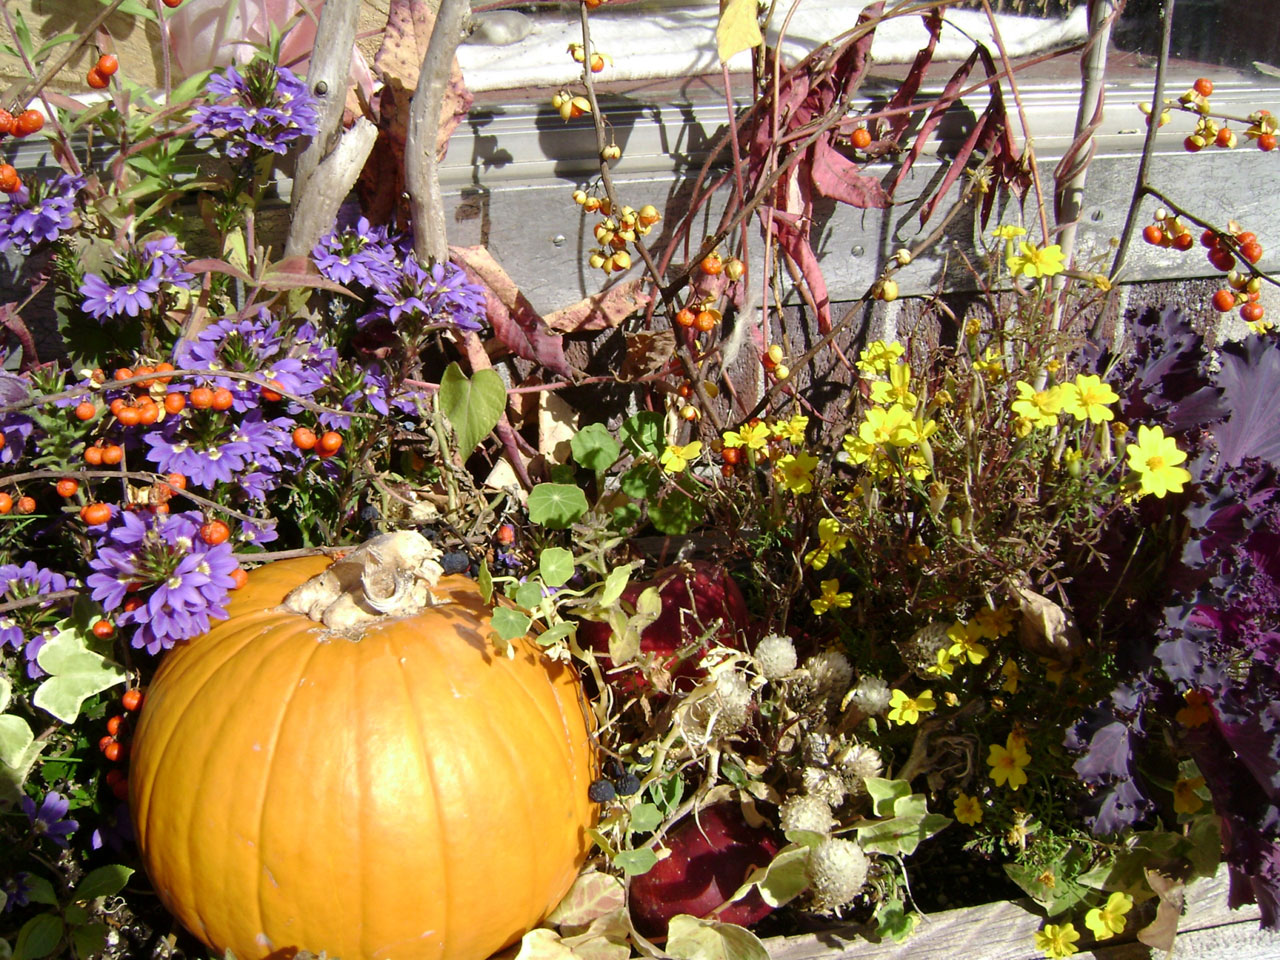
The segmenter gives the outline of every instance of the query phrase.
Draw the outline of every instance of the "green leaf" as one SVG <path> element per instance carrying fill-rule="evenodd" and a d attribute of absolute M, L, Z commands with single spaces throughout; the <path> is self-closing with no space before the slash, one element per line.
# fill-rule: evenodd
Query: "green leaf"
<path fill-rule="evenodd" d="M 508 643 L 526 635 L 532 622 L 529 616 L 507 607 L 496 607 L 493 612 L 491 619 L 491 625 L 498 636 Z"/>
<path fill-rule="evenodd" d="M 479 574 L 477 583 L 483 600 L 485 604 L 491 603 L 493 592 L 493 583 L 492 576 L 487 563 L 487 559 L 481 559 Z"/>
<path fill-rule="evenodd" d="M 658 862 L 657 854 L 651 849 L 643 848 L 636 850 L 627 850 L 619 851 L 613 858 L 613 863 L 628 876 L 644 875 Z"/>
<path fill-rule="evenodd" d="M 29 874 L 27 882 L 29 888 L 28 899 L 32 902 L 54 906 L 58 906 L 58 899 L 51 882 L 44 877 L 37 874 Z"/>
<path fill-rule="evenodd" d="M 1052 885 L 1045 884 L 1040 878 L 1046 873 L 1044 867 L 1032 868 L 1020 864 L 1006 863 L 1003 868 L 1010 879 L 1043 907 L 1048 918 L 1052 919 L 1073 909 L 1092 893 L 1090 888 L 1063 875 L 1061 864 L 1052 864 L 1050 869 L 1054 876 Z"/>
<path fill-rule="evenodd" d="M 937 833 L 953 821 L 939 814 L 913 814 L 877 822 L 857 829 L 858 841 L 866 851 L 888 855 L 913 855 L 921 841 Z"/>
<path fill-rule="evenodd" d="M 458 364 L 454 361 L 445 369 L 438 394 L 441 408 L 457 437 L 461 456 L 465 459 L 475 450 L 501 419 L 506 404 L 506 390 L 500 376 L 494 370 L 478 370 L 472 378 L 468 379 Z"/>
<path fill-rule="evenodd" d="M 911 786 L 907 781 L 886 779 L 877 777 L 865 777 L 866 790 L 873 800 L 873 813 L 877 816 L 890 816 L 894 811 L 894 805 L 898 799 L 910 796 L 912 792 Z"/>
<path fill-rule="evenodd" d="M 34 735 L 26 720 L 17 716 L 2 714 L 7 708 L 11 695 L 11 683 L 8 678 L 0 675 L 0 763 L 11 768 L 16 768 L 20 766 L 34 740 Z"/>
<path fill-rule="evenodd" d="M 105 896 L 113 896 L 123 889 L 128 880 L 135 871 L 127 866 L 112 864 L 95 869 L 85 876 L 72 895 L 72 901 L 86 901 Z"/>
<path fill-rule="evenodd" d="M 540 645 L 547 646 L 563 640 L 571 640 L 576 634 L 576 623 L 562 622 L 551 627 L 534 637 Z"/>
<path fill-rule="evenodd" d="M 53 953 L 62 941 L 64 926 L 60 917 L 46 912 L 30 918 L 23 926 L 19 932 L 15 947 L 15 959 L 20 960 L 38 960 Z"/>
<path fill-rule="evenodd" d="M 584 515 L 589 509 L 584 492 L 576 486 L 568 484 L 540 483 L 533 488 L 528 497 L 528 506 L 530 521 L 552 529 L 565 529 Z"/>
<path fill-rule="evenodd" d="M 72 949 L 77 960 L 90 960 L 103 954 L 107 945 L 108 927 L 103 923 L 93 923 L 74 928 L 71 933 Z"/>
<path fill-rule="evenodd" d="M 656 503 L 649 506 L 649 514 L 654 526 L 662 533 L 669 535 L 684 535 L 696 528 L 705 517 L 703 508 L 699 501 L 678 490 L 673 490 Z"/>
<path fill-rule="evenodd" d="M 42 683 L 33 696 L 32 703 L 66 723 L 75 723 L 85 699 L 126 680 L 126 673 L 121 667 L 87 648 L 85 634 L 68 619 L 58 623 L 59 632 L 37 653 L 37 664 L 51 676 Z"/>
<path fill-rule="evenodd" d="M 568 892 L 548 917 L 546 922 L 556 925 L 582 926 L 623 906 L 626 902 L 625 890 L 620 880 L 614 876 L 596 871 L 590 871 L 582 874 L 576 879 Z"/>
<path fill-rule="evenodd" d="M 574 952 L 563 943 L 559 934 L 551 929 L 540 927 L 526 933 L 522 938 L 513 960 L 574 960 Z"/>
<path fill-rule="evenodd" d="M 542 584 L 533 580 L 519 585 L 515 591 L 514 599 L 517 604 L 527 610 L 534 611 L 540 606 L 543 598 Z"/>
<path fill-rule="evenodd" d="M 827 838 L 825 834 L 814 831 L 792 829 L 785 832 L 786 839 L 793 843 L 798 844 L 811 851 L 817 848 Z"/>
<path fill-rule="evenodd" d="M 653 463 L 643 462 L 635 465 L 620 478 L 620 488 L 623 493 L 636 500 L 648 500 L 656 496 L 661 486 L 661 472 Z"/>
<path fill-rule="evenodd" d="M 748 895 L 752 889 L 758 889 L 762 898 L 771 907 L 778 908 L 802 893 L 809 885 L 807 870 L 810 848 L 802 844 L 795 844 L 782 849 L 767 866 L 752 869 L 746 880 L 730 899 L 736 901 Z"/>
<path fill-rule="evenodd" d="M 596 598 L 596 602 L 601 606 L 606 607 L 615 603 L 621 596 L 629 581 L 632 568 L 632 563 L 613 568 L 606 578 L 602 589 Z"/>
<path fill-rule="evenodd" d="M 920 919 L 920 915 L 913 911 L 909 913 L 905 911 L 905 905 L 902 899 L 895 898 L 882 902 L 875 915 L 877 923 L 876 933 L 882 939 L 887 937 L 900 944 L 911 935 Z"/>
<path fill-rule="evenodd" d="M 650 454 L 657 457 L 665 447 L 663 416 L 655 411 L 643 411 L 628 418 L 620 427 L 620 433 L 627 446 L 636 454 Z"/>
<path fill-rule="evenodd" d="M 609 525 L 611 530 L 622 532 L 629 531 L 640 519 L 642 511 L 638 503 L 631 501 L 614 507 L 611 511 Z"/>
<path fill-rule="evenodd" d="M 664 816 L 655 804 L 649 803 L 641 803 L 633 807 L 630 813 L 629 829 L 635 833 L 650 833 L 662 823 Z"/>
<path fill-rule="evenodd" d="M 667 939 L 664 948 L 665 952 L 678 960 L 769 960 L 769 953 L 759 939 L 748 930 L 738 925 L 699 919 L 686 914 L 678 914 L 670 920 Z"/>
<path fill-rule="evenodd" d="M 543 580 L 549 587 L 561 587 L 574 575 L 575 566 L 573 553 L 565 548 L 557 547 L 550 547 L 543 550 L 539 558 L 539 569 Z"/>
<path fill-rule="evenodd" d="M 573 457 L 580 465 L 600 475 L 616 462 L 621 452 L 621 447 L 602 423 L 589 424 L 571 439 L 570 444 Z"/>

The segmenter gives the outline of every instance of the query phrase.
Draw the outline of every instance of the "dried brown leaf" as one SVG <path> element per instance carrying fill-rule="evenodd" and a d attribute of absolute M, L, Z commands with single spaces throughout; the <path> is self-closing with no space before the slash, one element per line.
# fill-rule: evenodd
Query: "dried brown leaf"
<path fill-rule="evenodd" d="M 615 284 L 602 292 L 587 297 L 575 304 L 555 311 L 545 316 L 544 320 L 550 329 L 564 333 L 599 330 L 615 327 L 628 317 L 647 306 L 652 296 L 642 290 L 644 281 L 638 277 Z"/>

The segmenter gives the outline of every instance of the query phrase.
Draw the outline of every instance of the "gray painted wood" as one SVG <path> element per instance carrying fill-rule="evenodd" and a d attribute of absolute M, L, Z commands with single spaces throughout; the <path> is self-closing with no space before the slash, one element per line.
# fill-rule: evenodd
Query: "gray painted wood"
<path fill-rule="evenodd" d="M 1046 921 L 1021 902 L 1000 902 L 977 907 L 932 914 L 917 926 L 915 934 L 902 944 L 872 943 L 860 937 L 856 926 L 835 927 L 829 932 L 764 941 L 772 960 L 1010 960 L 1039 960 L 1044 956 L 1034 948 L 1033 935 Z M 1195 882 L 1190 889 L 1171 960 L 1275 960 L 1280 957 L 1280 934 L 1260 930 L 1257 907 L 1249 906 L 1233 911 L 1226 907 L 1227 880 L 1225 868 L 1214 877 Z M 1082 960 L 1136 960 L 1163 956 L 1134 941 L 1131 931 L 1126 931 L 1127 942 L 1104 943 L 1075 955 Z M 1089 935 L 1082 923 L 1076 922 L 1084 943 Z"/>

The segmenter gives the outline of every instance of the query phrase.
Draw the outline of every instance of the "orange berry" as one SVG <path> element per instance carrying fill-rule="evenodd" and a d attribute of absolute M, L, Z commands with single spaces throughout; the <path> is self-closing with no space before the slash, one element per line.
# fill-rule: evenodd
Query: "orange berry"
<path fill-rule="evenodd" d="M 1164 234 L 1160 227 L 1153 224 L 1146 226 L 1143 230 L 1143 236 L 1145 241 L 1153 245 L 1160 245 L 1164 239 Z"/>
<path fill-rule="evenodd" d="M 148 365 L 137 367 L 133 374 L 140 377 L 152 375 L 155 371 L 153 366 Z M 155 381 L 151 379 L 141 380 L 134 385 L 135 389 L 140 391 L 144 391 L 149 389 Z"/>
<path fill-rule="evenodd" d="M 17 192 L 22 187 L 22 181 L 17 171 L 11 164 L 0 164 L 0 192 L 9 193 Z"/>
<path fill-rule="evenodd" d="M 865 149 L 873 141 L 870 132 L 864 127 L 858 127 L 853 132 L 851 136 L 851 141 L 853 146 L 858 149 Z"/>
<path fill-rule="evenodd" d="M 172 363 L 162 362 L 155 365 L 155 371 L 157 374 L 166 373 L 171 373 L 175 368 Z M 167 384 L 171 382 L 172 376 L 156 377 L 158 383 Z"/>
<path fill-rule="evenodd" d="M 15 509 L 18 514 L 28 515 L 34 512 L 36 508 L 36 502 L 31 496 L 20 496 L 16 503 Z"/>
<path fill-rule="evenodd" d="M 95 67 L 104 77 L 109 77 L 113 75 L 117 72 L 119 65 L 118 58 L 113 54 L 103 54 L 98 60 Z"/>
<path fill-rule="evenodd" d="M 190 391 L 189 398 L 191 405 L 197 409 L 209 409 L 212 405 L 214 396 L 213 391 L 206 387 L 196 387 Z"/>
<path fill-rule="evenodd" d="M 178 414 L 185 408 L 187 400 L 184 394 L 175 392 L 166 394 L 163 401 L 164 408 L 167 413 L 174 415 Z"/>
<path fill-rule="evenodd" d="M 135 375 L 132 369 L 127 367 L 122 367 L 116 369 L 113 373 L 113 377 L 115 381 L 122 381 L 130 379 Z"/>
<path fill-rule="evenodd" d="M 248 582 L 248 573 L 241 567 L 237 567 L 232 571 L 231 576 L 233 581 L 233 585 L 232 589 L 242 589 Z"/>
<path fill-rule="evenodd" d="M 188 482 L 187 478 L 183 473 L 171 472 L 166 475 L 166 481 L 173 488 L 181 490 L 186 490 Z"/>
<path fill-rule="evenodd" d="M 713 252 L 704 257 L 700 264 L 700 267 L 703 273 L 709 275 L 719 275 L 723 270 L 723 262 L 719 253 Z"/>
<path fill-rule="evenodd" d="M 126 691 L 122 696 L 121 703 L 125 710 L 132 712 L 136 712 L 141 708 L 143 701 L 143 695 L 140 689 L 134 688 Z"/>
<path fill-rule="evenodd" d="M 14 506 L 14 502 L 10 494 L 6 493 L 0 493 L 0 514 L 6 514 L 10 513 Z"/>
<path fill-rule="evenodd" d="M 1257 144 L 1260 150 L 1267 152 L 1274 151 L 1277 146 L 1277 139 L 1276 135 L 1269 133 L 1265 133 L 1258 136 L 1257 140 Z"/>
<path fill-rule="evenodd" d="M 14 128 L 14 117 L 9 111 L 0 109 L 0 135 L 8 135 L 12 133 Z"/>
<path fill-rule="evenodd" d="M 318 442 L 318 446 L 321 451 L 325 453 L 332 454 L 336 453 L 343 445 L 343 438 L 341 434 L 335 431 L 328 431 L 319 438 Z"/>
<path fill-rule="evenodd" d="M 304 451 L 308 451 L 314 448 L 318 441 L 317 437 L 314 431 L 309 428 L 300 426 L 295 429 L 292 434 L 292 439 L 295 446 Z"/>
<path fill-rule="evenodd" d="M 1260 244 L 1255 241 L 1250 241 L 1241 243 L 1240 252 L 1242 258 L 1255 265 L 1263 256 L 1263 249 Z"/>
<path fill-rule="evenodd" d="M 115 634 L 115 628 L 113 623 L 108 620 L 99 620 L 93 626 L 92 631 L 97 638 L 102 639 L 108 639 Z M 110 728 L 110 720 L 108 726 L 109 732 L 114 733 L 115 731 Z"/>
<path fill-rule="evenodd" d="M 221 386 L 213 392 L 212 401 L 212 408 L 218 411 L 225 411 L 231 408 L 234 402 L 234 398 L 230 390 Z"/>
<path fill-rule="evenodd" d="M 102 748 L 102 751 L 108 761 L 112 762 L 116 762 L 121 759 L 124 751 L 123 745 L 111 738 L 104 738 L 112 740 Z"/>
<path fill-rule="evenodd" d="M 112 511 L 111 506 L 105 503 L 90 503 L 83 507 L 80 512 L 81 519 L 90 526 L 95 526 L 107 523 L 110 519 Z"/>
<path fill-rule="evenodd" d="M 695 321 L 695 325 L 698 330 L 702 332 L 709 332 L 715 328 L 717 322 L 715 314 L 707 310 L 703 310 L 697 314 Z"/>
<path fill-rule="evenodd" d="M 89 69 L 86 78 L 86 82 L 89 87 L 93 89 L 102 89 L 107 87 L 109 83 L 109 78 L 101 73 L 96 66 Z"/>
<path fill-rule="evenodd" d="M 696 314 L 687 307 L 680 310 L 676 316 L 676 320 L 679 325 L 686 327 L 692 327 L 696 319 Z"/>
<path fill-rule="evenodd" d="M 70 478 L 63 478 L 58 481 L 55 488 L 58 495 L 65 498 L 69 498 L 75 495 L 79 489 L 79 483 L 76 479 Z"/>
<path fill-rule="evenodd" d="M 124 453 L 123 448 L 117 444 L 111 444 L 103 448 L 102 455 L 102 463 L 106 465 L 116 465 L 122 462 Z"/>
<path fill-rule="evenodd" d="M 230 529 L 227 524 L 219 520 L 212 520 L 202 525 L 199 531 L 200 535 L 209 545 L 214 546 L 224 543 L 230 538 Z"/>
<path fill-rule="evenodd" d="M 1194 90 L 1203 97 L 1207 97 L 1211 96 L 1214 90 L 1214 84 L 1212 80 L 1208 78 L 1202 77 L 1195 80 L 1194 85 Z"/>
<path fill-rule="evenodd" d="M 103 447 L 96 445 L 86 446 L 84 453 L 84 459 L 87 464 L 93 466 L 100 466 L 103 462 Z"/>
<path fill-rule="evenodd" d="M 13 133 L 14 137 L 24 137 L 39 132 L 44 126 L 44 117 L 40 112 L 34 109 L 25 110 L 14 120 Z"/>
<path fill-rule="evenodd" d="M 124 406 L 116 413 L 116 417 L 120 424 L 127 427 L 138 425 L 141 421 L 141 415 L 140 410 L 136 407 Z"/>
<path fill-rule="evenodd" d="M 1251 323 L 1256 322 L 1262 319 L 1264 315 L 1264 308 L 1261 303 L 1255 302 L 1248 302 L 1241 307 L 1240 314 L 1243 320 Z"/>
<path fill-rule="evenodd" d="M 260 389 L 260 394 L 263 400 L 270 402 L 277 402 L 284 398 L 280 392 L 284 389 L 283 385 L 277 380 L 269 380 L 269 386 L 265 386 Z"/>
<path fill-rule="evenodd" d="M 95 415 L 97 411 L 96 405 L 88 401 L 83 401 L 74 408 L 74 414 L 76 418 L 82 421 L 86 421 L 92 419 Z"/>
<path fill-rule="evenodd" d="M 115 736 L 123 725 L 124 719 L 123 715 L 114 715 L 107 720 L 107 730 L 110 735 Z M 94 629 L 95 635 L 97 635 L 97 627 L 101 624 L 105 624 L 109 629 L 111 626 L 109 621 L 98 621 Z M 113 627 L 110 631 L 114 632 Z"/>
<path fill-rule="evenodd" d="M 1235 294 L 1231 291 L 1226 289 L 1220 289 L 1213 295 L 1212 304 L 1215 309 L 1221 312 L 1227 312 L 1235 308 L 1236 302 Z"/>
<path fill-rule="evenodd" d="M 98 745 L 100 750 L 105 754 L 110 746 L 117 745 L 114 737 L 110 735 L 107 735 L 100 738 Z"/>

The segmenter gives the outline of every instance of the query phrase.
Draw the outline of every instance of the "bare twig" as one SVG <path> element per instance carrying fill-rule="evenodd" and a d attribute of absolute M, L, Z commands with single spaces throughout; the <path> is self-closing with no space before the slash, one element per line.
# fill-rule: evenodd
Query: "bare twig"
<path fill-rule="evenodd" d="M 443 204 L 438 175 L 440 114 L 454 59 L 470 9 L 469 0 L 442 0 L 423 61 L 412 101 L 405 148 L 405 173 L 414 229 L 415 254 L 422 263 L 430 265 L 446 262 L 449 257 Z"/>

